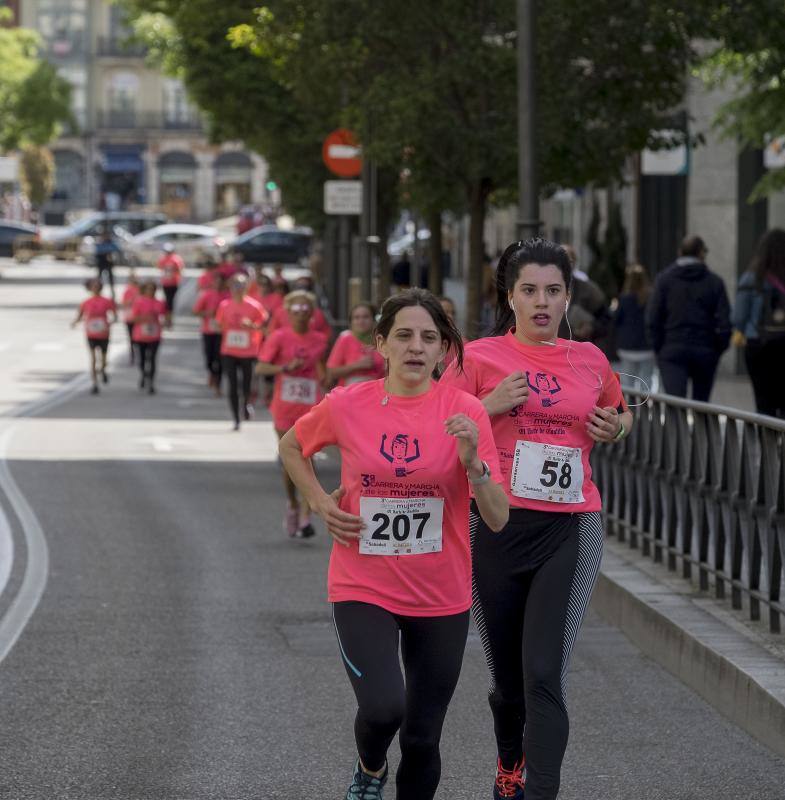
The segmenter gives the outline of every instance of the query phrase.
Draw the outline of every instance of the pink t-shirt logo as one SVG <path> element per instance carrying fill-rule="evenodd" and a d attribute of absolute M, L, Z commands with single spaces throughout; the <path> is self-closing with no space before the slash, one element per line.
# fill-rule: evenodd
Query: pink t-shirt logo
<path fill-rule="evenodd" d="M 528 385 L 531 391 L 540 398 L 541 404 L 544 408 L 549 408 L 567 398 L 561 398 L 555 399 L 553 396 L 563 391 L 555 375 L 549 375 L 544 372 L 536 372 L 533 382 L 530 373 L 527 369 L 526 376 Z"/>
<path fill-rule="evenodd" d="M 419 441 L 416 437 L 412 439 L 410 449 L 410 438 L 408 434 L 397 433 L 392 439 L 387 452 L 387 444 L 388 434 L 384 433 L 381 438 L 380 451 L 381 455 L 393 466 L 396 477 L 404 477 L 417 471 L 417 469 L 408 469 L 409 464 L 420 459 L 421 455 Z"/>

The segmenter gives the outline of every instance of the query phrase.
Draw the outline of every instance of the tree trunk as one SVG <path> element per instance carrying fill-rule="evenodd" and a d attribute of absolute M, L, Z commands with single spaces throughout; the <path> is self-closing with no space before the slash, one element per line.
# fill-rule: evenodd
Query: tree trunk
<path fill-rule="evenodd" d="M 470 187 L 469 195 L 470 205 L 469 260 L 467 276 L 466 319 L 466 335 L 470 338 L 476 338 L 483 334 L 482 325 L 483 289 L 484 223 L 486 214 L 487 188 L 484 181 L 478 181 Z"/>
<path fill-rule="evenodd" d="M 428 289 L 434 294 L 438 296 L 443 295 L 444 291 L 443 283 L 442 260 L 442 252 L 443 246 L 441 216 L 441 211 L 430 211 L 427 216 L 427 222 L 430 229 L 429 254 Z"/>

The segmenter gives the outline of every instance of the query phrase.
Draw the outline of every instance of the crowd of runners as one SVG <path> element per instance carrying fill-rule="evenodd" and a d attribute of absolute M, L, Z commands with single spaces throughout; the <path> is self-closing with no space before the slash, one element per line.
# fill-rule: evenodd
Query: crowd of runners
<path fill-rule="evenodd" d="M 193 313 L 200 317 L 207 384 L 217 396 L 225 390 L 235 430 L 253 416 L 256 400 L 266 402 L 278 437 L 287 503 L 283 525 L 289 537 L 308 538 L 315 534 L 311 513 L 320 517 L 333 541 L 327 585 L 341 658 L 358 702 L 354 722 L 357 756 L 346 800 L 380 800 L 388 779 L 387 750 L 397 733 L 401 750 L 394 795 L 400 800 L 429 800 L 436 794 L 441 768 L 439 745 L 443 722 L 459 676 L 471 612 L 481 636 L 490 675 L 489 697 L 498 755 L 489 797 L 537 800 L 557 797 L 569 729 L 565 695 L 567 665 L 598 573 L 603 535 L 600 494 L 592 480 L 590 453 L 596 443 L 609 447 L 629 434 L 633 418 L 609 361 L 595 345 L 557 336 L 570 299 L 573 266 L 565 249 L 542 238 L 510 244 L 500 259 L 496 280 L 498 296 L 496 326 L 491 336 L 466 343 L 456 326 L 453 303 L 421 289 L 407 289 L 386 300 L 379 311 L 365 301 L 351 309 L 349 329 L 334 338 L 307 277 L 288 285 L 281 274 L 248 273 L 239 261 L 212 266 L 200 277 Z M 118 310 L 93 280 L 75 323 L 84 319 L 95 393 L 107 378 L 106 353 L 110 324 L 121 313 L 140 369 L 140 388 L 154 393 L 156 356 L 163 329 L 170 325 L 183 265 L 175 253 L 165 253 L 159 265 L 166 301 L 157 299 L 155 282 L 130 279 Z M 337 447 L 341 457 L 340 486 L 323 488 L 310 459 L 329 445 Z"/>

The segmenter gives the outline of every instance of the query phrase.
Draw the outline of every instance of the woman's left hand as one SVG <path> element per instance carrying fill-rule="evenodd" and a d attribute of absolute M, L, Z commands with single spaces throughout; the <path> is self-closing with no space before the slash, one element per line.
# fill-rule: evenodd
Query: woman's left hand
<path fill-rule="evenodd" d="M 594 441 L 605 443 L 613 441 L 620 430 L 621 422 L 618 412 L 615 408 L 611 407 L 602 408 L 595 406 L 592 412 L 589 416 L 586 428 L 589 435 Z"/>
<path fill-rule="evenodd" d="M 473 465 L 477 458 L 477 449 L 479 434 L 478 429 L 474 421 L 465 414 L 455 414 L 444 421 L 446 434 L 456 437 L 459 459 L 466 470 Z"/>

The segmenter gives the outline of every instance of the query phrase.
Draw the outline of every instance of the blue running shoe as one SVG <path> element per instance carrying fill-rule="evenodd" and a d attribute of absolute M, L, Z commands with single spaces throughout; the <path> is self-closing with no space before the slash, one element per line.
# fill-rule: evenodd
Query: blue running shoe
<path fill-rule="evenodd" d="M 353 779 L 346 795 L 345 800 L 383 800 L 383 795 L 382 791 L 387 781 L 388 775 L 387 766 L 381 777 L 375 777 L 363 771 L 358 758 L 355 768 Z"/>

